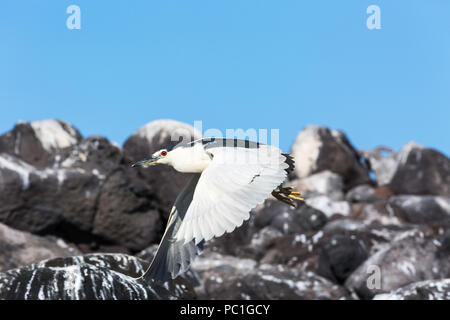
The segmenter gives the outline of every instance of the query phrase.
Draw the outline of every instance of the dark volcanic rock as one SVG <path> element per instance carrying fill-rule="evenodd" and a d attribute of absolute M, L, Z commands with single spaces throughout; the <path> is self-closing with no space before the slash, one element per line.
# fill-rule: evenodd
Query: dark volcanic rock
<path fill-rule="evenodd" d="M 441 256 L 438 255 L 439 247 L 441 246 L 440 242 L 435 240 L 421 231 L 411 230 L 398 235 L 391 243 L 379 248 L 378 252 L 372 255 L 359 267 L 352 273 L 345 283 L 346 287 L 353 290 L 361 297 L 366 299 L 370 299 L 377 294 L 382 293 L 386 293 L 411 283 L 426 280 L 445 278 L 450 276 L 450 261 L 449 256 L 445 254 Z M 376 270 L 379 270 L 379 286 L 374 282 L 368 282 L 375 274 Z"/>
<path fill-rule="evenodd" d="M 4 271 L 33 263 L 46 259 L 70 256 L 80 254 L 78 250 L 66 244 L 63 240 L 52 237 L 39 237 L 26 232 L 15 230 L 5 225 L 0 223 L 0 271 Z"/>
<path fill-rule="evenodd" d="M 286 211 L 278 215 L 272 220 L 270 225 L 279 230 L 285 234 L 299 234 L 311 231 L 318 231 L 326 224 L 328 220 L 324 213 L 309 206 L 305 204 L 300 204 L 297 208 L 287 207 L 289 211 Z"/>
<path fill-rule="evenodd" d="M 74 168 L 64 168 L 38 169 L 13 156 L 6 154 L 0 154 L 0 221 L 5 223 L 15 228 L 41 234 L 51 233 L 60 225 L 64 223 L 75 226 L 78 230 L 86 231 L 90 228 L 95 212 L 96 192 L 98 194 L 99 178 L 83 170 L 78 170 Z"/>
<path fill-rule="evenodd" d="M 327 280 L 310 272 L 304 272 L 279 265 L 277 266 L 265 264 L 259 265 L 253 259 L 240 259 L 229 256 L 225 256 L 215 253 L 206 253 L 207 255 L 199 257 L 194 264 L 194 267 L 200 275 L 202 280 L 202 285 L 196 289 L 200 299 L 246 299 L 244 300 L 267 299 L 344 299 L 349 298 L 348 294 L 344 288 L 334 284 Z"/>
<path fill-rule="evenodd" d="M 119 254 L 92 254 L 88 255 L 66 258 L 59 258 L 45 261 L 25 267 L 8 271 L 0 274 L 0 299 L 39 300 L 45 299 L 50 300 L 122 300 L 145 299 L 195 299 L 195 294 L 191 286 L 184 280 L 180 278 L 165 285 L 149 284 L 140 279 L 136 279 L 147 269 L 148 263 L 135 257 Z"/>
<path fill-rule="evenodd" d="M 343 283 L 347 278 L 363 261 L 367 259 L 368 255 L 367 249 L 362 241 L 357 239 L 356 236 L 334 235 L 326 239 L 322 244 L 319 252 L 319 256 L 317 273 L 337 283 Z"/>
<path fill-rule="evenodd" d="M 133 174 L 127 169 L 123 168 L 112 173 L 104 183 L 100 194 L 97 201 L 97 210 L 93 224 L 93 228 L 92 233 L 110 242 L 119 244 L 134 251 L 140 250 L 152 243 L 158 241 L 162 229 L 162 225 L 157 208 L 157 204 L 150 188 L 145 188 L 140 180 L 133 178 Z"/>
<path fill-rule="evenodd" d="M 360 185 L 348 191 L 345 197 L 347 201 L 352 202 L 373 202 L 381 200 L 385 199 L 376 193 L 376 189 L 369 185 Z"/>
<path fill-rule="evenodd" d="M 413 283 L 393 291 L 389 293 L 376 295 L 373 300 L 450 300 L 450 279 L 443 279 L 441 280 L 430 280 Z"/>
<path fill-rule="evenodd" d="M 432 196 L 421 196 L 403 195 L 401 196 L 395 196 L 390 199 L 390 203 L 398 210 L 398 215 L 405 221 L 411 223 L 422 224 L 442 222 L 446 220 L 450 220 L 450 197 Z"/>
<path fill-rule="evenodd" d="M 376 178 L 377 184 L 380 186 L 388 184 L 391 180 L 396 171 L 399 159 L 401 156 L 400 154 L 395 152 L 391 149 L 386 147 L 380 147 L 373 150 L 364 150 L 360 151 L 361 156 L 363 157 L 366 163 L 369 168 L 374 174 Z"/>
<path fill-rule="evenodd" d="M 7 153 L 15 156 L 30 164 L 42 169 L 52 162 L 55 151 L 72 146 L 79 142 L 83 138 L 76 128 L 66 122 L 58 120 L 42 120 L 33 122 L 20 122 L 10 131 L 0 136 L 0 153 Z"/>
<path fill-rule="evenodd" d="M 102 137 L 91 137 L 84 140 L 77 146 L 62 155 L 60 160 L 61 166 L 80 168 L 99 179 L 99 183 L 97 187 L 95 201 L 95 215 L 90 221 L 90 229 L 92 234 L 111 243 L 121 245 L 133 251 L 141 250 L 153 242 L 157 241 L 162 228 L 159 216 L 160 199 L 157 199 L 150 184 L 141 177 L 138 172 L 129 166 L 129 160 L 122 153 L 121 149 Z"/>
<path fill-rule="evenodd" d="M 329 170 L 342 176 L 344 180 L 344 185 L 347 190 L 357 185 L 371 182 L 368 169 L 361 163 L 359 154 L 353 147 L 345 135 L 341 131 L 331 130 L 325 127 L 314 126 L 310 125 L 301 131 L 297 137 L 292 148 L 292 155 L 294 156 L 296 165 L 295 172 L 299 178 L 303 178 L 315 173 L 325 170 Z"/>
<path fill-rule="evenodd" d="M 90 244 L 94 249 L 100 245 L 120 246 L 126 250 L 136 251 L 141 250 L 157 240 L 162 230 L 160 219 L 159 202 L 148 182 L 139 176 L 139 172 L 129 167 L 129 162 L 122 153 L 121 149 L 102 137 L 90 137 L 73 146 L 54 151 L 54 163 L 45 168 L 39 169 L 14 156 L 4 153 L 0 154 L 0 221 L 15 228 L 43 235 L 52 234 L 78 244 Z"/>
<path fill-rule="evenodd" d="M 231 233 L 226 233 L 218 238 L 214 238 L 209 241 L 205 243 L 205 247 L 212 251 L 217 252 L 228 255 L 232 255 L 242 257 L 253 257 L 254 252 L 253 247 L 248 253 L 247 245 L 250 243 L 252 235 L 257 232 L 254 228 L 252 219 L 245 221 L 241 227 L 237 228 Z"/>
<path fill-rule="evenodd" d="M 321 229 L 328 221 L 327 217 L 321 212 L 303 203 L 299 203 L 297 208 L 292 207 L 279 201 L 273 200 L 266 200 L 263 205 L 258 206 L 251 214 L 250 220 L 245 222 L 242 226 L 231 233 L 213 239 L 205 245 L 213 251 L 223 253 L 223 254 L 256 259 L 262 258 L 267 252 L 273 244 L 276 239 L 285 235 L 296 235 L 307 232 L 314 232 Z"/>
<path fill-rule="evenodd" d="M 320 230 L 324 226 L 328 220 L 326 216 L 320 211 L 313 208 L 302 202 L 298 203 L 297 207 L 294 208 L 279 201 L 271 200 L 266 200 L 263 206 L 259 207 L 254 210 L 253 225 L 259 229 L 269 225 L 286 234 L 301 233 Z"/>
<path fill-rule="evenodd" d="M 389 185 L 390 189 L 396 194 L 433 195 L 440 195 L 450 197 L 450 159 L 443 154 L 433 149 L 415 147 L 402 159 L 401 159 L 395 174 L 392 179 Z"/>
<path fill-rule="evenodd" d="M 324 195 L 334 200 L 343 200 L 343 190 L 344 186 L 342 177 L 340 175 L 327 170 L 326 170 L 311 175 L 307 177 L 296 180 L 298 187 L 298 191 L 300 191 L 303 197 L 308 198 L 316 196 Z"/>
<path fill-rule="evenodd" d="M 201 138 L 201 133 L 197 131 L 190 125 L 180 122 L 172 120 L 158 120 L 149 123 L 142 127 L 126 140 L 123 146 L 123 150 L 130 158 L 131 162 L 135 162 L 150 157 L 155 152 L 161 149 L 177 144 L 179 141 L 186 142 Z M 157 168 L 142 168 L 138 167 L 134 168 L 140 175 L 154 187 L 157 195 L 162 202 L 163 211 L 167 219 L 171 208 L 178 194 L 189 179 L 189 175 L 177 172 L 172 168 L 168 166 L 160 166 Z"/>
<path fill-rule="evenodd" d="M 324 213 L 327 217 L 331 218 L 334 215 L 348 216 L 351 212 L 351 207 L 349 202 L 345 201 L 335 201 L 330 198 L 326 196 L 322 195 L 323 196 L 317 196 L 305 199 L 305 203 L 309 206 Z"/>
<path fill-rule="evenodd" d="M 389 201 L 383 200 L 379 200 L 374 202 L 366 203 L 356 203 L 352 205 L 352 213 L 351 217 L 355 218 L 358 221 L 363 221 L 367 225 L 375 223 L 375 224 L 388 225 L 398 225 L 402 224 L 404 220 L 400 217 L 398 217 L 398 212 Z"/>

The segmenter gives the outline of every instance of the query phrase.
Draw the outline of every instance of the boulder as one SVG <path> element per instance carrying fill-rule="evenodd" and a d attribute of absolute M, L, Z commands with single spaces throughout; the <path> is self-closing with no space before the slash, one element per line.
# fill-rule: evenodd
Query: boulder
<path fill-rule="evenodd" d="M 12 130 L 0 136 L 0 153 L 6 153 L 14 156 L 24 161 L 41 169 L 47 166 L 52 162 L 55 152 L 61 149 L 67 148 L 77 144 L 82 138 L 80 132 L 73 126 L 63 121 L 50 119 L 31 122 L 18 122 Z"/>
<path fill-rule="evenodd" d="M 376 253 L 371 255 L 363 264 L 354 271 L 346 281 L 345 286 L 350 289 L 355 291 L 361 298 L 370 299 L 376 295 L 382 293 L 387 293 L 414 282 L 428 280 L 445 278 L 450 276 L 450 260 L 447 254 L 440 257 L 437 255 L 441 243 L 427 235 L 421 231 L 415 229 L 404 232 L 396 237 L 390 244 L 386 244 L 380 248 Z"/>
<path fill-rule="evenodd" d="M 305 199 L 305 203 L 309 206 L 315 209 L 324 213 L 328 218 L 336 214 L 339 214 L 343 216 L 348 216 L 351 212 L 351 207 L 348 201 L 335 201 L 330 198 L 326 196 L 322 195 L 323 196 L 317 196 Z"/>
<path fill-rule="evenodd" d="M 49 236 L 50 237 L 41 237 L 33 235 L 29 233 L 13 229 L 1 223 L 0 224 L 0 271 L 4 271 L 37 262 L 47 259 L 59 257 L 64 257 L 76 255 L 81 253 L 77 249 L 67 244 L 64 240 Z"/>
<path fill-rule="evenodd" d="M 381 294 L 376 295 L 373 299 L 376 300 L 450 300 L 450 279 L 441 279 L 437 280 L 429 280 L 417 282 L 410 284 L 395 290 L 389 293 Z"/>
<path fill-rule="evenodd" d="M 77 144 L 58 150 L 53 150 L 53 162 L 44 168 L 40 169 L 11 154 L 0 153 L 0 221 L 15 228 L 42 235 L 51 234 L 81 245 L 84 249 L 86 243 L 95 250 L 102 245 L 122 247 L 121 251 L 138 251 L 157 241 L 162 231 L 162 225 L 160 221 L 160 203 L 148 182 L 144 180 L 134 168 L 129 168 L 129 163 L 121 149 L 103 137 L 91 137 L 81 141 Z"/>
<path fill-rule="evenodd" d="M 374 224 L 389 225 L 401 225 L 405 221 L 400 217 L 398 215 L 398 210 L 395 210 L 389 201 L 385 200 L 379 200 L 369 203 L 356 203 L 352 205 L 352 212 L 351 217 L 352 217 L 361 221 L 366 225 Z"/>
<path fill-rule="evenodd" d="M 326 170 L 311 175 L 307 177 L 299 179 L 297 183 L 298 187 L 298 191 L 300 191 L 303 197 L 307 198 L 322 195 L 328 196 L 330 198 L 336 201 L 343 199 L 343 180 L 341 176 L 328 170 Z"/>
<path fill-rule="evenodd" d="M 316 232 L 307 232 L 300 234 L 284 235 L 271 238 L 267 237 L 266 241 L 259 241 L 260 246 L 258 260 L 264 263 L 281 264 L 291 267 L 295 266 L 303 270 L 313 271 L 337 283 L 341 283 L 369 256 L 378 251 L 380 247 L 388 243 L 396 236 L 405 231 L 395 226 L 366 225 L 356 220 L 348 219 L 337 219 L 327 223 L 322 229 Z"/>
<path fill-rule="evenodd" d="M 373 186 L 367 184 L 363 184 L 355 187 L 351 189 L 346 193 L 345 198 L 346 201 L 354 203 L 363 202 L 373 202 L 385 199 L 384 197 L 379 194 L 377 194 L 376 189 L 372 187 Z"/>
<path fill-rule="evenodd" d="M 135 257 L 121 254 L 90 254 L 90 255 L 51 259 L 17 269 L 10 270 L 4 273 L 0 273 L 0 299 L 15 300 L 125 300 L 170 299 L 192 299 L 196 297 L 192 287 L 182 279 L 171 280 L 165 285 L 153 283 L 150 284 L 141 279 L 136 279 L 148 268 L 148 263 Z"/>
<path fill-rule="evenodd" d="M 363 242 L 355 237 L 357 236 L 350 236 L 339 234 L 327 238 L 322 243 L 319 252 L 319 256 L 317 273 L 322 276 L 336 283 L 343 284 L 350 274 L 363 262 L 367 259 L 368 255 L 367 249 Z"/>
<path fill-rule="evenodd" d="M 283 233 L 279 230 L 269 225 L 260 230 L 252 235 L 250 243 L 246 244 L 242 251 L 246 253 L 245 255 L 241 254 L 240 257 L 252 258 L 256 260 L 260 260 L 266 254 L 268 250 L 276 239 L 283 237 Z"/>
<path fill-rule="evenodd" d="M 396 194 L 429 195 L 438 195 L 450 197 L 450 159 L 440 152 L 433 149 L 412 146 L 410 151 L 406 153 L 400 160 L 396 171 L 389 184 L 389 188 Z"/>
<path fill-rule="evenodd" d="M 279 230 L 285 234 L 297 234 L 304 233 L 310 231 L 318 231 L 325 225 L 328 220 L 324 213 L 311 207 L 306 204 L 300 204 L 296 209 L 287 205 L 284 212 L 274 217 L 271 222 L 270 225 Z"/>
<path fill-rule="evenodd" d="M 315 247 L 320 248 L 324 242 L 322 242 L 337 235 L 342 235 L 356 239 L 364 244 L 369 257 L 381 250 L 386 248 L 386 245 L 391 243 L 395 239 L 406 232 L 414 232 L 419 230 L 418 226 L 389 224 L 383 224 L 371 221 L 369 222 L 346 218 L 332 220 L 321 230 L 323 234 L 322 241 Z"/>
<path fill-rule="evenodd" d="M 13 156 L 3 153 L 0 157 L 0 221 L 14 228 L 40 234 L 56 234 L 55 230 L 65 223 L 69 226 L 73 226 L 81 232 L 89 230 L 95 214 L 95 205 L 100 183 L 99 178 L 91 173 L 81 169 L 73 168 L 53 168 L 39 169 Z"/>
<path fill-rule="evenodd" d="M 387 185 L 391 180 L 396 171 L 400 155 L 392 149 L 385 147 L 379 147 L 373 150 L 363 150 L 359 152 L 362 157 L 370 170 L 375 174 L 376 181 L 379 186 Z"/>
<path fill-rule="evenodd" d="M 255 208 L 251 214 L 250 219 L 241 226 L 231 233 L 227 233 L 206 243 L 206 247 L 213 251 L 229 255 L 259 259 L 266 254 L 268 247 L 278 235 L 295 234 L 320 230 L 328 221 L 327 217 L 321 212 L 301 202 L 294 208 L 286 204 L 276 200 L 267 200 L 262 204 Z M 260 242 L 260 246 L 255 244 Z"/>
<path fill-rule="evenodd" d="M 369 169 L 374 175 L 378 186 L 388 186 L 397 170 L 400 163 L 404 163 L 413 149 L 423 149 L 423 146 L 412 141 L 410 141 L 401 148 L 400 152 L 396 152 L 390 148 L 386 147 L 379 147 L 372 150 L 365 150 L 359 151 L 359 153 Z"/>
<path fill-rule="evenodd" d="M 409 223 L 420 224 L 439 223 L 450 219 L 450 197 L 434 196 L 425 196 L 403 195 L 392 197 L 389 202 L 392 206 L 398 210 L 397 215 L 405 221 Z"/>
<path fill-rule="evenodd" d="M 296 234 L 284 235 L 270 240 L 266 240 L 264 250 L 260 250 L 260 254 L 261 258 L 259 259 L 262 263 L 273 264 L 279 264 L 291 267 L 301 264 L 308 260 L 313 259 L 317 256 L 317 249 L 320 248 L 319 243 L 324 234 L 321 230 L 317 232 L 310 232 L 303 234 Z M 316 270 L 316 263 L 314 263 L 313 269 Z"/>
<path fill-rule="evenodd" d="M 276 200 L 266 200 L 263 206 L 259 207 L 254 210 L 254 215 L 252 221 L 255 228 L 260 229 L 266 226 L 271 226 L 285 234 L 302 233 L 308 231 L 315 231 L 320 229 L 327 222 L 327 218 L 324 213 L 311 207 L 301 201 L 295 208 Z"/>
<path fill-rule="evenodd" d="M 371 183 L 368 169 L 361 163 L 359 154 L 350 143 L 345 134 L 337 130 L 331 130 L 325 127 L 309 125 L 302 130 L 298 135 L 292 147 L 291 153 L 296 161 L 295 172 L 298 178 L 304 178 L 313 174 L 324 170 L 328 170 L 342 176 L 345 190 L 349 189 L 360 184 Z"/>
<path fill-rule="evenodd" d="M 201 133 L 196 130 L 191 126 L 187 124 L 173 120 L 158 120 L 149 123 L 139 129 L 126 140 L 123 146 L 123 150 L 129 157 L 131 162 L 135 162 L 150 157 L 155 152 L 161 149 L 177 144 L 179 141 L 184 142 L 192 141 L 201 137 Z M 165 217 L 168 218 L 172 206 L 178 194 L 189 179 L 189 175 L 177 172 L 172 168 L 168 166 L 160 166 L 157 168 L 144 168 L 138 167 L 132 168 L 140 174 L 150 185 L 154 186 L 154 191 L 161 201 L 162 206 Z"/>
<path fill-rule="evenodd" d="M 347 299 L 349 297 L 345 289 L 311 272 L 303 272 L 297 269 L 288 268 L 281 265 L 257 264 L 253 259 L 241 259 L 229 256 L 225 256 L 215 253 L 211 253 L 203 256 L 195 261 L 193 266 L 200 275 L 201 281 L 201 286 L 195 289 L 200 299 L 218 299 L 255 300 L 278 299 Z"/>

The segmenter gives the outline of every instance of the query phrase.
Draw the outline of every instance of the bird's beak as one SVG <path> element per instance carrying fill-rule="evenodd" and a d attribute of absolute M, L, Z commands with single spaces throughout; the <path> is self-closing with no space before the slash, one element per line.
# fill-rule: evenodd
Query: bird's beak
<path fill-rule="evenodd" d="M 161 159 L 160 158 L 159 156 L 155 157 L 154 157 L 147 159 L 142 160 L 137 162 L 131 165 L 133 166 L 130 167 L 137 167 L 139 166 L 146 167 L 150 166 L 155 165 L 157 164 L 157 160 Z"/>

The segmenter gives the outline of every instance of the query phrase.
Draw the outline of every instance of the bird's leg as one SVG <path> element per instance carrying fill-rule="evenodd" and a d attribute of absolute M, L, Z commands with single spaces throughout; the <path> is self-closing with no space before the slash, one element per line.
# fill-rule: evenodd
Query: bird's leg
<path fill-rule="evenodd" d="M 300 193 L 301 192 L 294 191 L 294 187 L 283 187 L 279 186 L 277 189 L 272 191 L 272 195 L 278 200 L 294 207 L 295 207 L 294 200 L 294 199 L 297 200 L 304 201 L 304 198 L 299 197 Z"/>

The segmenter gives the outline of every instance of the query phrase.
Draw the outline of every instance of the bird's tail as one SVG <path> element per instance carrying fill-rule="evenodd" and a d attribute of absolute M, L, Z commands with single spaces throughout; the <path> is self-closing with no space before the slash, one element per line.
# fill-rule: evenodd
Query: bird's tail
<path fill-rule="evenodd" d="M 176 241 L 169 237 L 170 231 L 164 236 L 154 257 L 148 269 L 141 278 L 147 281 L 155 281 L 159 283 L 165 283 L 170 277 L 173 279 L 188 270 L 190 265 L 197 255 L 202 253 L 204 241 L 203 241 L 196 245 L 194 241 L 189 242 L 185 244 L 181 241 L 174 242 Z"/>

